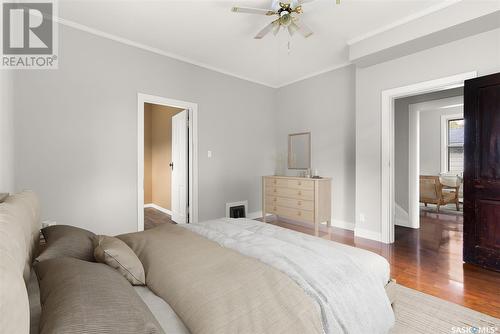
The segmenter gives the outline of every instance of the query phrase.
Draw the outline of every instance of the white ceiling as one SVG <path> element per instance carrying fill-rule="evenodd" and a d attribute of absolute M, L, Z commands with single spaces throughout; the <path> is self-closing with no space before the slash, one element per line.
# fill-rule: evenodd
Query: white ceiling
<path fill-rule="evenodd" d="M 259 41 L 252 38 L 271 18 L 264 16 L 231 13 L 230 8 L 235 5 L 262 8 L 268 8 L 272 0 L 224 1 L 129 1 L 109 0 L 103 1 L 75 0 L 59 1 L 59 17 L 148 47 L 177 58 L 239 77 L 274 87 L 278 87 L 324 71 L 345 65 L 348 61 L 348 41 L 356 40 L 403 22 L 405 18 L 417 16 L 443 6 L 447 0 L 342 0 L 341 5 L 336 5 L 334 0 L 318 0 L 303 5 L 302 19 L 316 33 L 307 39 L 297 34 L 291 38 L 283 31 L 275 37 L 271 34 Z M 290 53 L 287 45 L 290 40 Z"/>

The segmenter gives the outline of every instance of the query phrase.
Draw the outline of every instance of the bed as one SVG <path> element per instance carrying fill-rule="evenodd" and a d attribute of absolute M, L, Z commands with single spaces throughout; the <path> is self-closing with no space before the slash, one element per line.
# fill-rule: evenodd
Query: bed
<path fill-rule="evenodd" d="M 390 279 L 390 268 L 388 262 L 383 258 L 371 252 L 348 246 L 338 243 L 316 238 L 296 232 L 286 230 L 276 226 L 261 223 L 253 220 L 243 219 L 233 219 L 225 218 L 202 223 L 182 226 L 182 227 L 206 236 L 214 231 L 221 231 L 219 235 L 215 234 L 208 237 L 225 247 L 233 247 L 238 248 L 237 238 L 241 239 L 246 234 L 245 231 L 255 231 L 254 233 L 264 234 L 279 240 L 287 240 L 293 243 L 297 242 L 298 244 L 310 242 L 314 244 L 319 244 L 334 253 L 337 252 L 344 254 L 356 260 L 360 268 L 364 271 L 372 273 L 380 286 L 384 286 L 387 297 L 392 305 L 395 298 L 394 289 L 395 282 Z M 135 287 L 137 292 L 160 322 L 166 333 L 179 334 L 186 334 L 190 333 L 182 321 L 169 304 L 146 287 Z M 230 239 L 227 235 L 237 234 L 237 237 Z"/>
<path fill-rule="evenodd" d="M 269 224 L 247 219 L 219 219 L 201 223 L 185 225 L 166 225 L 148 231 L 118 236 L 135 251 L 144 265 L 148 288 L 170 304 L 190 331 L 198 332 L 202 328 L 217 328 L 219 332 L 231 332 L 232 327 L 211 327 L 218 317 L 224 322 L 228 317 L 241 317 L 231 310 L 237 303 L 215 306 L 217 300 L 227 301 L 236 298 L 251 300 L 257 296 L 237 296 L 226 294 L 226 289 L 237 289 L 245 286 L 250 290 L 245 282 L 233 282 L 227 277 L 237 277 L 244 280 L 249 277 L 241 278 L 235 270 L 221 278 L 220 270 L 233 270 L 231 262 L 219 263 L 220 258 L 232 251 L 246 259 L 254 259 L 256 263 L 248 264 L 252 271 L 262 270 L 258 264 L 264 264 L 283 275 L 278 281 L 289 280 L 299 287 L 312 303 L 292 300 L 285 303 L 303 303 L 301 307 L 319 314 L 320 330 L 315 322 L 295 332 L 354 333 L 364 332 L 385 333 L 393 326 L 394 320 L 390 299 L 385 289 L 390 280 L 390 266 L 384 258 L 371 252 L 318 238 Z M 285 330 L 292 331 L 312 317 L 312 314 L 292 313 L 288 319 L 282 315 L 284 324 L 290 322 L 292 318 L 304 317 L 294 325 Z M 264 319 L 264 325 L 255 320 L 246 323 L 252 333 L 269 324 L 269 320 Z M 198 300 L 205 305 L 194 311 L 189 303 L 183 302 L 183 295 L 189 300 Z M 251 281 L 265 286 L 266 282 L 258 282 L 254 276 Z M 269 307 L 268 313 L 277 312 L 273 307 Z M 207 295 L 206 290 L 214 291 L 214 295 Z M 194 288 L 183 288 L 182 282 Z M 222 284 L 214 284 L 210 282 L 222 280 Z M 274 292 L 266 290 L 265 297 Z M 279 294 L 272 297 L 276 299 L 282 298 Z M 244 267 L 244 273 L 250 270 Z"/>
<path fill-rule="evenodd" d="M 123 289 L 129 289 L 144 302 L 145 307 L 154 317 L 162 330 L 148 333 L 306 333 L 387 333 L 394 324 L 389 265 L 385 259 L 373 253 L 264 223 L 246 219 L 218 219 L 190 225 L 163 225 L 147 231 L 127 234 L 118 236 L 141 262 L 145 272 L 145 286 L 121 285 Z M 1 262 L 0 309 L 5 316 L 0 321 L 0 332 L 27 333 L 37 333 L 39 313 L 45 310 L 38 305 L 40 293 L 37 282 L 30 270 L 38 239 L 39 217 L 38 201 L 32 191 L 9 197 L 0 208 L 0 236 L 3 241 L 0 250 L 5 261 Z M 97 267 L 102 271 L 105 264 L 75 260 L 85 264 L 87 269 Z"/>

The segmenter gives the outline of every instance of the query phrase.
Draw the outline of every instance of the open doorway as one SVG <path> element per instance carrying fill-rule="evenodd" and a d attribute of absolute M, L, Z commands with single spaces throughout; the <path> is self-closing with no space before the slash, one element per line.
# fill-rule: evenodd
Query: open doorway
<path fill-rule="evenodd" d="M 152 216 L 156 210 L 166 214 L 165 218 L 177 223 L 187 223 L 187 215 L 188 195 L 187 188 L 188 184 L 187 169 L 188 140 L 187 111 L 181 108 L 145 103 L 144 108 L 144 191 L 145 229 L 154 225 L 154 217 L 147 217 L 150 211 Z"/>
<path fill-rule="evenodd" d="M 183 224 L 197 221 L 197 162 L 196 155 L 197 147 L 196 104 L 148 95 L 138 94 L 138 231 L 151 228 L 163 223 L 174 223 Z"/>
<path fill-rule="evenodd" d="M 424 248 L 435 249 L 450 242 L 461 248 L 463 237 L 463 184 L 464 154 L 463 86 L 440 91 L 416 95 L 395 100 L 395 125 L 394 129 L 395 149 L 395 241 L 399 239 L 417 238 Z"/>
<path fill-rule="evenodd" d="M 437 92 L 464 86 L 464 81 L 473 78 L 477 77 L 477 72 L 473 71 L 452 76 L 390 89 L 383 91 L 381 95 L 381 188 L 381 241 L 385 243 L 394 243 L 394 237 L 396 216 L 395 199 L 395 140 L 394 136 L 395 120 L 395 100 L 406 97 L 429 93 Z M 415 191 L 409 195 L 415 197 L 417 192 Z M 415 204 L 415 199 L 413 198 L 409 201 Z M 410 173 L 418 174 L 417 169 Z M 413 176 L 409 180 L 416 180 Z"/>

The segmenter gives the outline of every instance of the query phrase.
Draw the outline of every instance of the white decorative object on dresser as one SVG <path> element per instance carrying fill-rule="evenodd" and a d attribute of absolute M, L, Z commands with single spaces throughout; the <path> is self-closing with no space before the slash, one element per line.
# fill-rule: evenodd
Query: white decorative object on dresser
<path fill-rule="evenodd" d="M 331 217 L 331 178 L 310 178 L 298 177 L 276 176 L 264 176 L 262 188 L 263 190 L 263 221 L 265 222 L 267 213 L 272 214 L 293 220 L 314 224 L 316 237 L 319 233 L 319 222 L 326 222 L 330 227 Z"/>

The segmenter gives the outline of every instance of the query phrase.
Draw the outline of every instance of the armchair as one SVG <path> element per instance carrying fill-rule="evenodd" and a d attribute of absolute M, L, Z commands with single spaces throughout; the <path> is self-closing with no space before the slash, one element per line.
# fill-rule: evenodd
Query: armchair
<path fill-rule="evenodd" d="M 452 186 L 448 185 L 444 186 L 441 182 L 439 176 L 428 176 L 420 175 L 420 202 L 425 204 L 426 207 L 428 203 L 435 204 L 437 207 L 437 211 L 440 212 L 440 206 L 445 205 L 451 203 L 455 203 L 457 211 L 459 211 L 459 192 L 460 184 Z M 452 191 L 443 191 L 443 189 L 452 189 Z"/>

